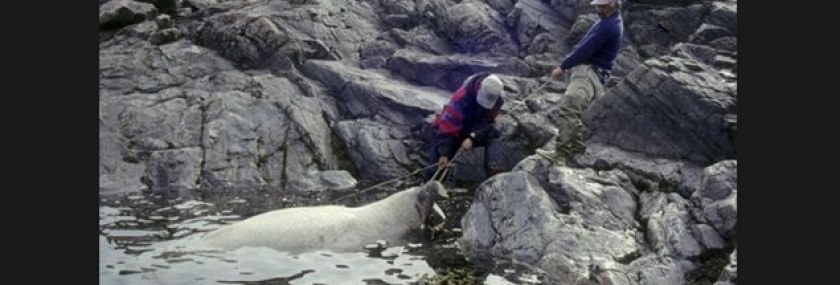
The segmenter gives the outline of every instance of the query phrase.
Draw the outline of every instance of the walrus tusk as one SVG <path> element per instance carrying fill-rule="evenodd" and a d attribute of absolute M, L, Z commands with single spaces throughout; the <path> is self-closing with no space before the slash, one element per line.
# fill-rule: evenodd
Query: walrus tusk
<path fill-rule="evenodd" d="M 443 220 L 446 220 L 446 216 L 442 210 L 438 205 L 437 203 L 433 203 L 433 208 L 434 212 L 440 216 Z"/>

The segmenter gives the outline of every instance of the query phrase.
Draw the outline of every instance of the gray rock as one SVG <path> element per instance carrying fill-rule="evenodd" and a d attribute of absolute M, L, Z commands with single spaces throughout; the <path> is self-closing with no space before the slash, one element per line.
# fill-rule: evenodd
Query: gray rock
<path fill-rule="evenodd" d="M 703 247 L 707 249 L 720 249 L 726 246 L 725 242 L 715 229 L 708 225 L 704 224 L 697 224 L 694 228 L 695 235 L 698 236 L 698 239 Z"/>
<path fill-rule="evenodd" d="M 706 21 L 710 24 L 718 26 L 723 28 L 734 34 L 737 32 L 737 2 L 732 1 L 728 2 L 720 1 L 711 2 L 711 9 Z"/>
<path fill-rule="evenodd" d="M 141 22 L 152 19 L 158 12 L 154 5 L 132 1 L 133 0 L 112 0 L 99 6 L 99 24 L 100 28 L 108 29 L 111 28 L 119 28 L 124 26 Z"/>
<path fill-rule="evenodd" d="M 693 214 L 697 219 L 708 223 L 713 227 L 722 235 L 728 237 L 734 237 L 737 223 L 737 160 L 726 160 L 707 167 L 704 171 L 700 189 L 691 196 L 691 200 L 696 208 Z"/>
<path fill-rule="evenodd" d="M 669 256 L 678 259 L 686 259 L 698 256 L 702 253 L 703 248 L 694 235 L 691 229 L 696 223 L 688 212 L 687 207 L 687 203 L 683 198 L 678 198 L 679 202 L 666 204 L 663 208 L 653 211 L 647 222 L 647 231 L 646 235 L 654 251 L 662 255 Z"/>
<path fill-rule="evenodd" d="M 578 215 L 590 225 L 602 227 L 614 231 L 631 230 L 639 227 L 639 223 L 634 219 L 637 211 L 637 204 L 634 197 L 635 189 L 630 182 L 629 178 L 622 172 L 617 170 L 611 171 L 599 172 L 589 169 L 578 169 L 563 167 L 549 168 L 548 177 L 548 183 L 545 187 L 549 193 L 560 194 L 554 197 L 562 196 L 564 192 L 570 199 L 571 215 Z"/>
<path fill-rule="evenodd" d="M 202 145 L 206 152 L 202 188 L 212 189 L 228 187 L 233 188 L 255 188 L 267 185 L 267 182 L 258 169 L 258 163 L 267 159 L 261 159 L 258 147 L 259 135 L 254 131 L 258 127 L 249 114 L 260 112 L 279 112 L 268 104 L 261 104 L 245 93 L 233 91 L 222 93 L 216 98 L 209 102 L 204 117 L 204 139 Z M 274 154 L 277 148 L 269 147 L 264 152 L 271 154 L 267 162 L 271 165 L 279 165 L 284 166 L 283 156 Z M 285 141 L 286 136 L 281 134 L 281 141 Z M 281 172 L 273 177 L 283 177 Z M 269 165 L 269 169 L 276 168 Z"/>
<path fill-rule="evenodd" d="M 332 150 L 330 130 L 323 118 L 318 99 L 304 96 L 294 84 L 286 79 L 266 75 L 252 78 L 249 83 L 255 88 L 248 93 L 241 91 L 232 91 L 221 93 L 207 104 L 204 119 L 204 139 L 202 144 L 206 151 L 204 180 L 209 188 L 226 187 L 243 187 L 280 186 L 286 183 L 285 178 L 312 170 L 335 169 L 338 165 Z"/>
<path fill-rule="evenodd" d="M 200 26 L 195 26 L 190 34 L 193 41 L 199 44 L 215 50 L 227 59 L 238 64 L 244 69 L 258 68 L 270 65 L 280 69 L 289 69 L 293 64 L 294 54 L 304 52 L 299 50 L 293 44 L 285 45 L 293 41 L 288 32 L 268 17 L 264 16 L 254 16 L 239 12 L 229 12 L 208 17 Z"/>
<path fill-rule="evenodd" d="M 713 200 L 720 200 L 725 198 L 737 191 L 737 160 L 728 160 L 726 161 L 722 161 L 706 168 L 704 171 L 704 175 L 701 186 L 701 191 L 695 194 L 697 197 L 706 198 Z"/>
<path fill-rule="evenodd" d="M 488 5 L 497 11 L 502 14 L 508 14 L 514 6 L 514 5 L 518 1 L 508 0 L 488 0 L 487 3 Z"/>
<path fill-rule="evenodd" d="M 713 40 L 708 43 L 708 45 L 713 47 L 720 51 L 724 51 L 726 52 L 733 53 L 737 52 L 737 38 L 732 36 L 728 37 L 724 37 Z"/>
<path fill-rule="evenodd" d="M 506 31 L 503 16 L 484 2 L 476 1 L 464 1 L 447 8 L 443 14 L 438 15 L 438 19 L 434 22 L 436 30 L 444 35 L 458 47 L 458 52 L 471 53 L 494 52 L 509 55 L 516 55 L 519 47 Z"/>
<path fill-rule="evenodd" d="M 421 167 L 426 162 L 416 155 L 411 155 L 420 149 L 419 142 L 409 137 L 409 131 L 367 119 L 349 120 L 338 122 L 335 128 L 336 133 L 353 164 L 358 171 L 361 177 L 377 181 L 384 181 L 405 175 Z"/>
<path fill-rule="evenodd" d="M 606 169 L 619 169 L 627 174 L 640 191 L 674 191 L 687 198 L 700 187 L 704 167 L 689 161 L 677 160 L 657 157 L 638 152 L 626 151 L 612 146 L 596 143 L 588 143 L 585 153 L 575 158 L 575 162 L 582 166 L 601 170 Z"/>
<path fill-rule="evenodd" d="M 152 191 L 158 192 L 162 191 L 193 190 L 197 189 L 200 175 L 203 152 L 201 148 L 195 147 L 190 148 L 154 151 L 151 155 L 144 179 Z"/>
<path fill-rule="evenodd" d="M 672 49 L 671 53 L 675 55 L 682 58 L 692 58 L 698 61 L 708 65 L 713 65 L 716 57 L 717 53 L 712 47 L 707 46 L 688 43 L 677 43 Z"/>
<path fill-rule="evenodd" d="M 633 5 L 637 5 L 643 7 L 679 7 L 706 2 L 706 0 L 624 0 L 623 3 Z"/>
<path fill-rule="evenodd" d="M 172 28 L 174 27 L 174 23 L 171 17 L 165 14 L 163 14 L 156 17 L 155 21 L 157 25 L 158 29 L 165 29 Z"/>
<path fill-rule="evenodd" d="M 436 86 L 445 90 L 453 91 L 462 85 L 464 80 L 475 73 L 482 71 L 505 74 L 513 76 L 527 77 L 531 74 L 531 70 L 525 62 L 516 58 L 506 56 L 454 54 L 443 56 L 437 56 L 415 51 L 400 49 L 395 52 L 386 65 L 389 70 L 422 85 Z"/>
<path fill-rule="evenodd" d="M 100 104 L 99 149 L 99 189 L 100 194 L 108 194 L 140 191 L 149 188 L 139 180 L 145 172 L 145 164 L 138 161 L 129 161 L 123 158 L 123 150 L 127 148 L 128 144 L 128 139 L 121 135 L 116 118 L 116 112 L 109 110 L 109 105 L 101 99 Z"/>
<path fill-rule="evenodd" d="M 544 254 L 543 250 L 549 241 L 554 239 L 556 228 L 560 226 L 560 222 L 556 216 L 559 209 L 533 177 L 524 172 L 516 171 L 495 176 L 486 181 L 478 188 L 472 205 L 461 221 L 463 235 L 459 241 L 463 248 L 469 253 L 479 258 L 493 257 L 507 259 L 528 264 L 536 264 Z"/>
<path fill-rule="evenodd" d="M 630 43 L 628 37 L 625 35 L 621 49 L 611 72 L 613 79 L 606 87 L 610 88 L 617 84 L 620 80 L 615 79 L 622 79 L 642 64 L 643 60 L 636 47 Z"/>
<path fill-rule="evenodd" d="M 722 70 L 722 75 L 727 82 L 735 82 L 737 78 L 736 75 L 728 76 L 723 70 L 727 69 L 737 73 L 737 60 L 736 58 L 724 55 L 717 55 L 714 60 L 715 60 L 713 64 L 715 67 Z"/>
<path fill-rule="evenodd" d="M 238 187 L 283 186 L 283 177 L 313 169 L 335 169 L 338 161 L 332 153 L 331 131 L 324 120 L 323 100 L 310 96 L 293 81 L 268 75 L 250 76 L 234 70 L 230 64 L 203 48 L 181 41 L 153 48 L 148 44 L 131 39 L 124 39 L 100 51 L 101 101 L 109 119 L 120 123 L 117 138 L 124 137 L 125 145 L 119 145 L 120 158 L 111 161 L 127 160 L 134 163 L 144 164 L 151 151 L 193 146 L 202 147 L 206 152 L 201 186 L 209 188 L 222 187 Z M 109 163 L 107 178 L 114 178 L 122 168 L 120 163 Z M 286 160 L 286 151 L 297 153 Z"/>
<path fill-rule="evenodd" d="M 348 171 L 312 171 L 290 178 L 288 189 L 292 191 L 305 192 L 321 191 L 348 190 L 356 187 L 357 181 Z"/>
<path fill-rule="evenodd" d="M 141 177 L 148 172 L 146 165 L 153 151 L 201 147 L 202 121 L 204 103 L 209 94 L 201 90 L 188 87 L 192 79 L 232 68 L 197 46 L 183 42 L 157 47 L 135 37 L 119 36 L 102 44 L 100 54 L 100 192 L 111 193 L 138 191 L 149 187 L 141 183 Z M 205 88 L 214 84 L 199 84 Z M 169 177 L 177 177 L 181 174 L 174 173 Z"/>
<path fill-rule="evenodd" d="M 629 37 L 632 42 L 636 44 L 639 52 L 644 58 L 657 57 L 666 54 L 672 45 L 681 42 L 688 40 L 689 36 L 693 34 L 701 24 L 708 9 L 705 5 L 697 4 L 681 7 L 670 7 L 650 9 L 641 9 L 629 11 L 623 14 L 625 22 L 625 32 Z"/>
<path fill-rule="evenodd" d="M 663 157 L 692 161 L 703 164 L 735 157 L 734 118 L 728 115 L 735 113 L 736 91 L 734 84 L 729 84 L 722 80 L 718 71 L 695 60 L 667 56 L 662 58 L 649 60 L 630 74 L 614 88 L 609 89 L 605 95 L 594 101 L 583 115 L 584 125 L 590 130 L 586 141 L 610 144 L 628 150 L 637 151 Z"/>
<path fill-rule="evenodd" d="M 404 29 L 409 29 L 416 26 L 416 22 L 417 18 L 410 16 L 412 15 L 400 14 L 393 14 L 389 15 L 385 15 L 383 18 L 383 22 L 386 26 L 395 28 Z"/>
<path fill-rule="evenodd" d="M 450 94 L 435 88 L 419 88 L 376 72 L 356 68 L 339 62 L 327 61 L 309 60 L 303 68 L 307 75 L 320 81 L 330 89 L 333 96 L 338 99 L 343 117 L 352 119 L 377 117 L 402 126 L 411 126 L 423 122 L 424 118 L 440 110 L 447 101 Z"/>
<path fill-rule="evenodd" d="M 569 26 L 559 18 L 555 17 L 556 13 L 549 4 L 544 1 L 534 0 L 524 0 L 518 1 L 514 4 L 513 11 L 507 14 L 506 21 L 509 26 L 513 27 L 514 37 L 517 41 L 521 50 L 525 50 L 530 54 L 544 53 L 549 52 L 560 53 L 564 53 L 568 50 L 562 43 L 562 39 L 566 38 L 569 33 Z M 538 40 L 536 37 L 543 36 Z"/>
<path fill-rule="evenodd" d="M 442 38 L 432 29 L 425 25 L 421 25 L 407 31 L 400 29 L 393 29 L 389 30 L 389 34 L 397 44 L 407 47 L 416 49 L 420 51 L 437 55 L 450 54 L 452 53 L 452 48 L 447 40 Z"/>
<path fill-rule="evenodd" d="M 627 275 L 633 283 L 631 284 L 648 285 L 671 284 L 688 284 L 688 280 L 685 279 L 686 274 L 697 268 L 696 265 L 688 261 L 675 259 L 667 256 L 648 255 L 628 264 L 632 269 L 627 271 Z"/>
<path fill-rule="evenodd" d="M 318 165 L 320 170 L 336 169 L 337 161 L 332 147 L 333 145 L 332 132 L 328 123 L 324 118 L 325 114 L 331 106 L 325 106 L 320 98 L 311 96 L 302 87 L 302 82 L 294 79 L 284 78 L 267 75 L 253 77 L 256 85 L 262 88 L 263 95 L 261 97 L 277 108 L 283 110 L 291 129 L 285 129 L 271 124 L 270 120 L 276 120 L 277 113 L 254 114 L 265 122 L 257 131 L 274 147 L 283 146 L 283 142 L 273 139 L 280 137 L 279 132 L 287 133 L 291 131 L 299 133 L 301 137 L 298 142 L 285 143 L 296 154 L 294 160 L 300 159 L 301 163 L 294 163 L 302 166 L 304 161 L 311 159 Z M 301 173 L 296 171 L 289 174 Z"/>
<path fill-rule="evenodd" d="M 652 249 L 658 255 L 671 257 L 677 259 L 692 259 L 709 250 L 724 248 L 726 243 L 720 235 L 709 225 L 699 223 L 691 214 L 692 203 L 677 195 L 661 193 L 644 193 L 639 197 L 642 205 L 639 215 L 641 221 L 647 223 L 647 230 L 646 237 Z"/>
<path fill-rule="evenodd" d="M 648 221 L 653 214 L 664 209 L 667 205 L 672 204 L 681 205 L 678 207 L 685 207 L 685 199 L 675 193 L 649 192 L 644 192 L 639 195 L 640 210 L 638 214 L 639 219 L 644 222 Z"/>
<path fill-rule="evenodd" d="M 230 63 L 215 55 L 210 51 L 188 42 L 182 41 L 172 44 L 158 47 L 142 39 L 132 38 L 116 38 L 112 41 L 107 42 L 100 46 L 100 61 L 99 78 L 100 94 L 107 96 L 137 93 L 156 93 L 166 89 L 184 85 L 193 80 L 234 69 Z"/>
<path fill-rule="evenodd" d="M 559 14 L 559 18 L 565 22 L 570 24 L 575 22 L 576 19 L 581 15 L 595 12 L 594 8 L 590 5 L 591 1 L 585 0 L 550 0 L 549 2 L 552 6 Z"/>
<path fill-rule="evenodd" d="M 510 115 L 516 122 L 521 131 L 522 136 L 517 137 L 520 140 L 525 139 L 529 145 L 542 146 L 554 139 L 558 132 L 558 128 L 554 126 L 554 123 L 543 115 L 526 112 L 514 114 Z"/>
<path fill-rule="evenodd" d="M 416 4 L 411 1 L 395 1 L 379 0 L 378 3 L 382 9 L 384 13 L 391 14 L 406 14 L 408 15 L 416 13 Z"/>
<path fill-rule="evenodd" d="M 697 30 L 689 39 L 688 41 L 700 44 L 707 44 L 714 40 L 725 37 L 730 37 L 735 35 L 734 32 L 728 30 L 718 26 L 710 24 L 703 23 Z"/>
<path fill-rule="evenodd" d="M 384 32 L 380 30 L 380 14 L 367 2 L 348 0 L 332 0 L 328 1 L 311 1 L 301 4 L 289 3 L 285 1 L 270 1 L 265 3 L 255 4 L 239 10 L 255 15 L 263 15 L 271 20 L 293 40 L 289 46 L 280 48 L 281 54 L 297 56 L 300 64 L 309 59 L 324 59 L 335 60 L 339 59 L 355 65 L 359 62 L 358 50 L 363 43 L 374 40 L 376 36 Z"/>
<path fill-rule="evenodd" d="M 718 279 L 713 285 L 732 285 L 737 284 L 737 249 L 730 254 L 729 259 L 729 263 L 725 266 Z"/>
<path fill-rule="evenodd" d="M 208 8 L 226 0 L 182 0 L 182 6 L 190 7 L 195 8 L 199 10 L 207 9 Z"/>
<path fill-rule="evenodd" d="M 570 29 L 569 34 L 566 38 L 565 43 L 570 47 L 574 47 L 583 37 L 592 26 L 599 20 L 599 16 L 596 14 L 581 14 L 576 20 Z"/>
<path fill-rule="evenodd" d="M 464 234 L 459 241 L 463 248 L 472 256 L 479 259 L 492 257 L 537 266 L 547 273 L 553 282 L 574 282 L 588 280 L 594 265 L 604 265 L 615 260 L 630 261 L 640 254 L 642 249 L 637 242 L 638 230 L 632 214 L 636 211 L 633 197 L 618 186 L 632 187 L 626 177 L 622 178 L 619 172 L 596 174 L 591 171 L 552 167 L 543 159 L 533 157 L 524 160 L 510 172 L 493 176 L 479 186 L 473 204 L 461 221 Z M 573 205 L 570 212 L 564 213 L 558 202 L 568 196 Z M 604 276 L 608 278 L 624 280 L 623 276 Z M 545 187 L 541 186 L 541 180 L 548 182 Z"/>
<path fill-rule="evenodd" d="M 133 37 L 139 39 L 143 40 L 147 40 L 155 33 L 159 30 L 156 23 L 152 21 L 145 21 L 139 23 L 124 27 L 113 34 L 114 37 L 121 38 Z M 100 37 L 101 42 L 103 39 L 107 41 L 109 39 L 105 37 Z"/>
<path fill-rule="evenodd" d="M 176 41 L 182 37 L 180 30 L 173 28 L 169 28 L 152 33 L 149 38 L 149 42 L 156 45 L 160 45 L 170 43 Z"/>
<path fill-rule="evenodd" d="M 202 117 L 201 106 L 197 100 L 188 97 L 181 91 L 177 89 L 167 89 L 155 96 L 150 96 L 142 94 L 130 95 L 118 102 L 125 105 L 118 117 L 122 133 L 129 138 L 129 150 L 135 150 L 139 152 L 144 152 L 193 146 L 199 146 L 201 137 L 201 123 Z"/>
<path fill-rule="evenodd" d="M 360 57 L 360 67 L 365 69 L 376 68 L 381 68 L 384 66 L 388 59 L 396 50 L 396 45 L 389 41 L 381 40 L 370 42 L 362 44 L 359 51 Z"/>
<path fill-rule="evenodd" d="M 153 4 L 160 12 L 170 14 L 176 14 L 179 9 L 181 0 L 136 0 L 142 2 Z"/>

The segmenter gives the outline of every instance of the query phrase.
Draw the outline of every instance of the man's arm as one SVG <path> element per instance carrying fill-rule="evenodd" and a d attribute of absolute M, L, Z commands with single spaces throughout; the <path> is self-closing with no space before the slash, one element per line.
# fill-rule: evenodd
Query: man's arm
<path fill-rule="evenodd" d="M 607 39 L 607 31 L 604 27 L 600 26 L 599 27 L 582 40 L 575 48 L 561 63 L 559 67 L 564 71 L 582 63 L 602 45 Z"/>
<path fill-rule="evenodd" d="M 437 133 L 436 140 L 434 143 L 434 151 L 440 156 L 437 162 L 439 167 L 441 167 L 448 163 L 449 159 L 449 152 L 453 147 L 456 142 L 454 138 L 446 135 L 438 134 Z"/>
<path fill-rule="evenodd" d="M 489 138 L 492 138 L 498 135 L 493 125 L 495 122 L 496 118 L 500 112 L 501 107 L 504 103 L 504 98 L 499 98 L 500 102 L 497 104 L 490 110 L 487 118 L 485 118 L 473 127 L 471 133 L 467 134 L 470 139 L 474 141 L 482 141 Z"/>

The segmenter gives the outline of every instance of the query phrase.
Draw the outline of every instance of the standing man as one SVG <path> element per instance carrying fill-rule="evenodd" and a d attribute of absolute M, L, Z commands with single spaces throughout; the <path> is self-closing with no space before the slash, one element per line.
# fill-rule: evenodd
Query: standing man
<path fill-rule="evenodd" d="M 618 54 L 623 34 L 623 22 L 619 11 L 621 7 L 621 0 L 594 0 L 589 4 L 595 7 L 600 18 L 574 47 L 570 54 L 565 57 L 559 66 L 554 68 L 550 77 L 555 80 L 570 72 L 570 80 L 566 91 L 560 102 L 559 125 L 559 133 L 556 146 L 557 158 L 564 162 L 573 155 L 586 149 L 582 141 L 582 133 L 583 126 L 581 118 L 583 112 L 595 98 L 602 95 L 605 90 L 605 85 L 610 77 L 610 71 Z"/>
<path fill-rule="evenodd" d="M 499 156 L 499 144 L 500 132 L 494 125 L 495 119 L 504 103 L 502 96 L 504 86 L 501 80 L 495 75 L 483 72 L 470 76 L 453 94 L 449 102 L 436 117 L 432 124 L 432 136 L 429 152 L 429 165 L 437 164 L 437 167 L 428 168 L 424 174 L 424 182 L 432 179 L 438 168 L 448 163 L 458 151 L 465 151 L 475 147 L 485 146 L 485 167 L 488 177 L 500 171 Z"/>

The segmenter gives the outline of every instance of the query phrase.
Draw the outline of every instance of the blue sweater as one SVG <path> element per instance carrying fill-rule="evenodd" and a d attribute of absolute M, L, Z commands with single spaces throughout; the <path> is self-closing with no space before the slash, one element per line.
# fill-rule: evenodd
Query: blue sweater
<path fill-rule="evenodd" d="M 571 53 L 561 62 L 560 66 L 563 70 L 567 70 L 579 64 L 590 63 L 602 68 L 609 70 L 613 67 L 614 62 L 618 54 L 623 33 L 623 22 L 618 10 L 609 16 L 596 22 L 587 32 L 581 40 L 574 47 Z"/>

